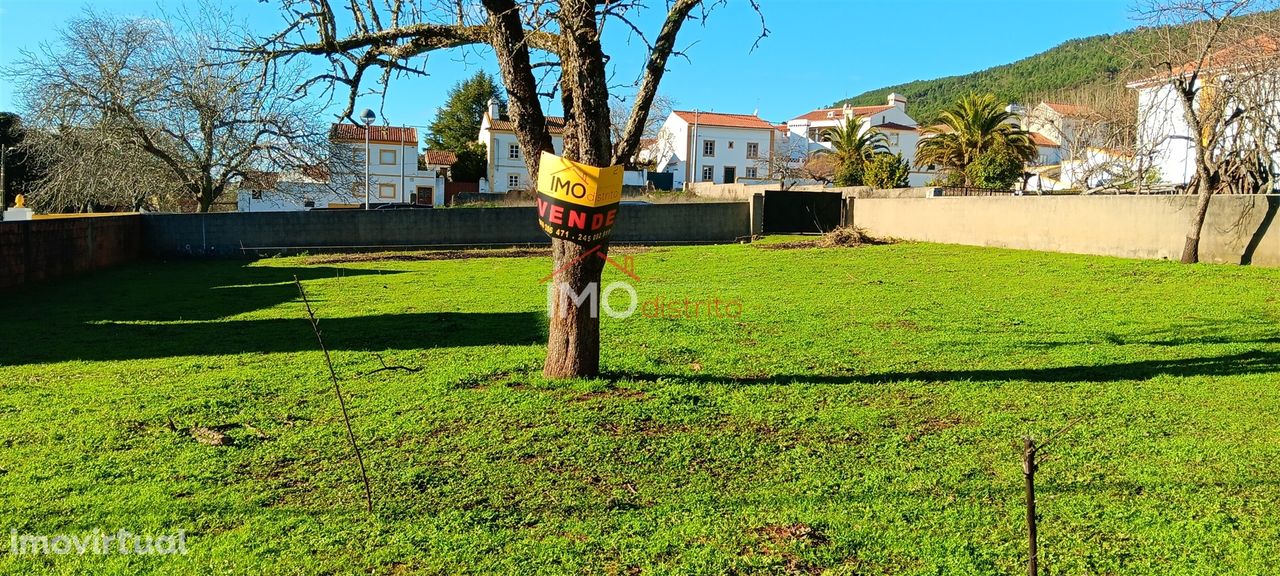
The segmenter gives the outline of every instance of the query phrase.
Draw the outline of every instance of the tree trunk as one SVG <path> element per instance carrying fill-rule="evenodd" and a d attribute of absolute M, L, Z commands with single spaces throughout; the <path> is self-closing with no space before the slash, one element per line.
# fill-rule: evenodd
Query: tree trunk
<path fill-rule="evenodd" d="M 202 193 L 197 196 L 198 208 L 198 212 L 203 213 L 210 212 L 213 201 L 213 199 L 208 193 Z"/>
<path fill-rule="evenodd" d="M 1199 263 L 1199 255 L 1198 250 L 1201 233 L 1211 198 L 1214 192 L 1214 183 L 1211 178 L 1198 178 L 1199 196 L 1196 209 L 1191 216 L 1190 223 L 1180 261 L 1184 263 Z"/>
<path fill-rule="evenodd" d="M 566 158 L 599 167 L 606 167 L 610 164 L 612 152 L 606 71 L 595 18 L 595 4 L 590 0 L 562 0 L 559 18 L 563 39 L 560 56 L 562 77 L 561 81 L 566 119 L 564 154 Z M 591 248 L 563 240 L 552 239 L 553 270 L 558 270 L 551 293 L 548 346 L 543 375 L 549 378 L 593 377 L 599 374 L 600 336 L 599 324 L 600 281 L 608 246 L 604 243 L 593 253 L 583 257 Z M 590 291 L 590 296 L 576 304 L 572 296 L 581 295 Z M 565 286 L 574 291 L 572 295 L 562 293 Z"/>

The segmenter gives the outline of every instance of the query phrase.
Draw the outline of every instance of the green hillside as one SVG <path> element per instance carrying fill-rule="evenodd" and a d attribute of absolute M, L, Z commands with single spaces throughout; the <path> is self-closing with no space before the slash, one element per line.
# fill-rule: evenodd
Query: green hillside
<path fill-rule="evenodd" d="M 932 80 L 919 80 L 869 91 L 833 104 L 871 105 L 882 104 L 888 93 L 896 92 L 908 97 L 910 113 L 920 122 L 931 121 L 941 108 L 970 92 L 993 93 L 1005 101 L 1026 102 L 1045 95 L 1091 87 L 1118 87 L 1122 82 L 1143 72 L 1134 55 L 1157 40 L 1156 30 L 1145 28 L 1112 35 L 1103 35 L 1071 40 L 1045 52 L 1011 63 L 964 75 L 946 77 Z"/>

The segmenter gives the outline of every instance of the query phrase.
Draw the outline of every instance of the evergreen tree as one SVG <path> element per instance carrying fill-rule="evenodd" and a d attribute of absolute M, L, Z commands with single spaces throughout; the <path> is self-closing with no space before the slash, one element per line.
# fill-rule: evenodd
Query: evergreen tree
<path fill-rule="evenodd" d="M 456 153 L 462 153 L 468 150 L 469 146 L 477 141 L 482 118 L 491 98 L 498 100 L 500 106 L 505 106 L 506 102 L 501 86 L 488 74 L 482 71 L 469 78 L 460 82 L 451 89 L 446 104 L 439 110 L 435 119 L 430 125 L 426 141 L 428 149 L 452 151 Z"/>

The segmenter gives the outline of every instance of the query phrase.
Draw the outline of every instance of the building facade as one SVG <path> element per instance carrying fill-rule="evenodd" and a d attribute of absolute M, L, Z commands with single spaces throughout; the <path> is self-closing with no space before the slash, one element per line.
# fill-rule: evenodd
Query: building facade
<path fill-rule="evenodd" d="M 657 158 L 657 171 L 672 174 L 673 186 L 678 189 L 691 182 L 734 183 L 740 178 L 753 179 L 763 176 L 762 161 L 774 146 L 777 132 L 771 124 L 755 115 L 689 111 L 673 111 L 664 122 L 654 143 L 646 149 L 646 154 Z"/>
<path fill-rule="evenodd" d="M 862 119 L 859 130 L 875 129 L 886 136 L 890 153 L 901 155 L 911 168 L 909 182 L 911 186 L 925 186 L 937 173 L 931 170 L 915 168 L 914 162 L 916 147 L 920 138 L 918 122 L 907 113 L 907 99 L 900 94 L 892 93 L 887 96 L 887 104 L 871 106 L 849 106 L 817 109 L 787 121 L 786 128 L 789 149 L 803 151 L 806 156 L 830 151 L 833 147 L 824 134 L 829 130 L 843 125 L 851 118 L 858 117 Z"/>
<path fill-rule="evenodd" d="M 530 191 L 537 185 L 530 178 L 525 162 L 526 151 L 521 148 L 511 120 L 501 110 L 496 100 L 491 99 L 481 122 L 478 140 L 487 149 L 487 185 L 490 193 L 505 194 L 514 191 Z M 554 153 L 563 154 L 563 136 L 565 121 L 563 117 L 546 117 L 548 129 L 552 137 Z"/>
<path fill-rule="evenodd" d="M 368 170 L 367 193 L 369 206 L 402 205 L 441 206 L 444 202 L 444 179 L 435 169 L 419 167 L 417 130 L 413 128 L 388 126 L 364 126 L 343 123 L 331 125 L 329 157 L 326 165 L 300 171 L 254 174 L 242 179 L 238 202 L 238 211 L 289 211 L 322 208 L 362 208 L 366 201 L 366 145 L 368 149 Z"/>

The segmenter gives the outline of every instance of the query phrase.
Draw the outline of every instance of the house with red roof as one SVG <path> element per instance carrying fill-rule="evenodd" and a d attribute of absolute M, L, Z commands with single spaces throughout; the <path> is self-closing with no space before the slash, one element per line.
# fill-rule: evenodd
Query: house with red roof
<path fill-rule="evenodd" d="M 330 151 L 326 162 L 306 170 L 286 173 L 261 173 L 246 176 L 241 183 L 238 205 L 239 211 L 291 211 L 321 208 L 362 208 L 367 202 L 370 207 L 390 205 L 438 206 L 444 204 L 444 178 L 435 168 L 419 166 L 418 149 L 419 143 L 417 130 L 411 127 L 340 123 L 331 125 L 329 133 Z"/>
<path fill-rule="evenodd" d="M 849 119 L 857 117 L 862 119 L 860 130 L 874 129 L 886 135 L 890 152 L 901 155 L 913 168 L 909 180 L 912 186 L 923 186 L 936 175 L 933 171 L 915 169 L 913 163 L 917 144 L 920 138 L 920 131 L 917 121 L 907 114 L 907 98 L 895 92 L 887 96 L 885 105 L 857 106 L 846 105 L 839 107 L 817 109 L 793 118 L 786 123 L 788 137 L 793 144 L 788 148 L 803 150 L 809 155 L 832 149 L 826 135 L 828 130 L 845 124 Z"/>
<path fill-rule="evenodd" d="M 777 131 L 773 125 L 754 114 L 725 113 L 696 110 L 676 110 L 669 115 L 660 129 L 655 142 L 646 148 L 645 156 L 655 158 L 657 171 L 673 174 L 673 187 L 680 188 L 691 182 L 732 183 L 740 178 L 751 179 L 763 177 L 761 166 L 774 146 Z"/>
<path fill-rule="evenodd" d="M 1127 87 L 1137 91 L 1137 143 L 1135 149 L 1141 163 L 1155 171 L 1162 182 L 1179 186 L 1189 184 L 1196 172 L 1196 141 L 1203 137 L 1188 124 L 1183 101 L 1173 85 L 1175 79 L 1195 82 L 1202 103 L 1216 90 L 1228 90 L 1242 96 L 1247 102 L 1231 97 L 1225 99 L 1239 114 L 1231 133 L 1245 136 L 1242 141 L 1266 137 L 1266 148 L 1273 151 L 1272 166 L 1280 166 L 1280 123 L 1280 89 L 1280 37 L 1258 35 L 1224 47 L 1199 60 L 1171 67 L 1166 73 L 1129 83 Z M 1220 146 L 1239 145 L 1219 142 Z"/>
<path fill-rule="evenodd" d="M 495 99 L 490 99 L 481 123 L 478 140 L 487 149 L 487 182 L 481 184 L 481 192 L 503 194 L 514 191 L 531 191 L 536 184 L 531 181 L 525 162 L 526 152 L 521 148 L 512 121 Z M 546 116 L 547 128 L 552 137 L 553 150 L 557 154 L 563 154 L 563 135 L 566 121 L 563 117 Z"/>

